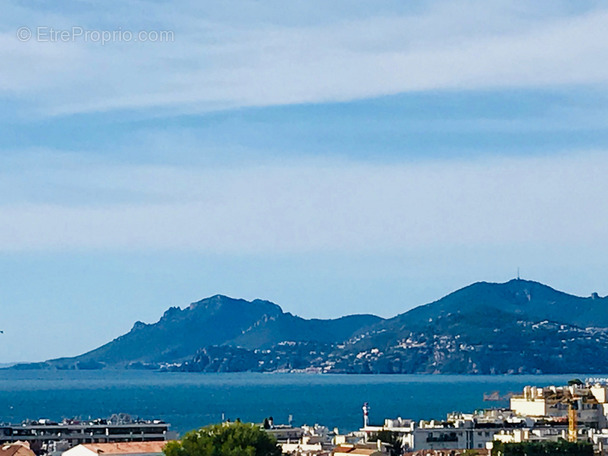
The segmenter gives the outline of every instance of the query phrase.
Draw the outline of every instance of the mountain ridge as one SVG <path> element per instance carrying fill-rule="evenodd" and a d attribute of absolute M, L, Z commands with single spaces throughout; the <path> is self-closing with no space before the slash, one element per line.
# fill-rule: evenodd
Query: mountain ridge
<path fill-rule="evenodd" d="M 249 301 L 216 295 L 195 302 L 186 308 L 170 307 L 156 323 L 136 322 L 129 332 L 96 349 L 73 358 L 61 358 L 19 368 L 93 369 L 102 368 L 147 368 L 209 372 L 249 370 L 260 371 L 289 371 L 310 370 L 318 372 L 358 373 L 560 373 L 566 370 L 597 372 L 608 369 L 608 363 L 597 360 L 608 358 L 608 298 L 593 294 L 589 297 L 574 296 L 534 281 L 515 279 L 504 283 L 476 282 L 453 292 L 435 301 L 412 309 L 387 319 L 368 314 L 344 316 L 336 319 L 306 319 L 284 311 L 277 304 L 264 300 Z"/>

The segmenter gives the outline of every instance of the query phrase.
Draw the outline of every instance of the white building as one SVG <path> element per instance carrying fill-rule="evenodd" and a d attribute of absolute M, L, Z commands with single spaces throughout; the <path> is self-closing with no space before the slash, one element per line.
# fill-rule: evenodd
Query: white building
<path fill-rule="evenodd" d="M 320 442 L 312 443 L 309 437 L 306 436 L 299 440 L 301 441 L 286 443 L 280 443 L 283 454 L 291 455 L 296 456 L 315 456 L 324 454 L 328 454 L 328 452 L 323 446 Z"/>
<path fill-rule="evenodd" d="M 522 395 L 515 395 L 510 398 L 511 409 L 492 409 L 470 414 L 460 413 L 450 413 L 445 421 L 423 421 L 417 422 L 400 418 L 394 419 L 386 419 L 383 425 L 377 426 L 367 424 L 358 432 L 367 441 L 373 441 L 380 431 L 389 431 L 395 433 L 406 451 L 430 450 L 437 452 L 448 450 L 472 450 L 481 451 L 492 447 L 492 442 L 498 440 L 506 443 L 530 441 L 556 441 L 561 439 L 568 440 L 569 416 L 570 409 L 576 413 L 576 427 L 578 438 L 591 441 L 595 444 L 596 449 L 608 449 L 608 384 L 595 382 L 591 384 L 576 384 L 558 387 L 554 386 L 542 387 L 525 386 Z"/>
<path fill-rule="evenodd" d="M 534 386 L 526 386 L 522 395 L 511 396 L 510 403 L 511 409 L 520 416 L 534 417 L 538 418 L 543 417 L 562 418 L 567 419 L 569 409 L 572 405 L 576 410 L 578 425 L 597 429 L 606 427 L 608 412 L 608 386 L 599 384 L 591 386 L 583 385 L 574 385 L 558 387 L 552 386 L 538 388 Z"/>
<path fill-rule="evenodd" d="M 446 421 L 423 421 L 417 422 L 400 418 L 384 420 L 384 426 L 367 426 L 361 429 L 367 440 L 373 440 L 378 432 L 387 431 L 395 433 L 401 441 L 404 449 L 412 451 L 425 450 L 462 450 L 466 449 L 475 450 L 485 450 L 489 442 L 493 442 L 495 434 L 506 428 L 522 427 L 526 424 L 526 420 L 515 416 L 510 410 L 489 410 L 482 413 L 470 414 L 449 414 Z"/>
<path fill-rule="evenodd" d="M 298 440 L 288 440 L 285 442 L 278 442 L 284 454 L 296 456 L 316 456 L 329 455 L 331 448 L 333 448 L 332 438 L 334 433 L 330 433 L 328 427 L 316 425 L 312 426 L 303 425 L 300 429 L 302 430 L 303 434 Z"/>

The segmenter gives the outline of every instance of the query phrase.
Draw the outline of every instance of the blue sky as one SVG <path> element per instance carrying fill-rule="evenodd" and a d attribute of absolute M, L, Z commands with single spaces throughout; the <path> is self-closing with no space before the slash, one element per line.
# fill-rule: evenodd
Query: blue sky
<path fill-rule="evenodd" d="M 0 20 L 0 304 L 2 310 L 0 362 L 35 360 L 81 353 L 128 331 L 135 320 L 156 321 L 168 306 L 181 306 L 216 293 L 273 300 L 290 312 L 307 317 L 334 317 L 353 312 L 393 316 L 475 281 L 506 281 L 520 268 L 523 276 L 578 295 L 608 294 L 605 272 L 608 265 L 607 158 L 608 9 L 600 2 L 445 2 L 271 1 L 183 2 L 177 11 L 172 1 L 8 2 Z M 75 31 L 172 32 L 168 42 L 100 41 L 72 36 Z M 51 29 L 68 32 L 64 41 L 51 42 L 40 33 Z M 21 26 L 33 33 L 27 41 L 17 39 Z"/>

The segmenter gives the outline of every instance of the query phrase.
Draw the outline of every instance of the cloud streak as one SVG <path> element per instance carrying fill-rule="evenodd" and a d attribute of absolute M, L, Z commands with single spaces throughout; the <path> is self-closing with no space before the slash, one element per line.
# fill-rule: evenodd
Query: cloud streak
<path fill-rule="evenodd" d="M 538 7 L 524 3 L 497 3 L 475 7 L 476 15 L 471 15 L 471 2 L 461 1 L 454 3 L 440 3 L 417 11 L 385 10 L 375 14 L 356 4 L 350 16 L 335 13 L 322 17 L 322 7 L 317 16 L 296 20 L 297 4 L 281 15 L 262 9 L 250 11 L 250 20 L 226 18 L 225 10 L 238 8 L 239 2 L 208 9 L 194 3 L 187 4 L 182 14 L 171 13 L 164 4 L 147 5 L 148 14 L 144 20 L 130 17 L 131 8 L 111 14 L 64 12 L 54 17 L 55 27 L 78 25 L 90 28 L 118 27 L 124 24 L 175 30 L 175 43 L 113 43 L 103 46 L 92 43 L 19 43 L 14 35 L 17 25 L 35 26 L 49 23 L 49 16 L 34 13 L 26 19 L 27 10 L 15 8 L 3 24 L 4 33 L 0 37 L 0 58 L 11 63 L 3 72 L 0 89 L 5 96 L 15 97 L 31 109 L 47 115 L 65 115 L 73 113 L 158 108 L 181 112 L 200 112 L 241 107 L 342 101 L 414 91 L 463 89 L 472 90 L 570 85 L 605 86 L 608 79 L 608 32 L 604 26 L 608 18 L 608 10 L 596 8 L 573 13 L 556 7 L 551 16 L 540 14 Z"/>
<path fill-rule="evenodd" d="M 5 197 L 0 208 L 0 251 L 115 250 L 143 250 L 195 251 L 205 253 L 255 253 L 276 254 L 332 251 L 339 252 L 367 252 L 482 245 L 491 246 L 536 244 L 551 245 L 595 245 L 606 248 L 599 240 L 608 238 L 608 214 L 603 200 L 608 191 L 606 154 L 600 152 L 554 157 L 501 159 L 488 159 L 392 165 L 363 165 L 351 162 L 313 162 L 229 169 L 194 169 L 146 166 L 110 166 L 87 170 L 75 167 L 68 171 L 46 171 L 48 181 L 33 185 L 31 170 L 13 178 L 12 185 L 21 180 L 25 189 L 29 182 L 28 195 L 22 195 L 18 204 Z M 84 200 L 66 198 L 66 194 L 94 195 Z"/>

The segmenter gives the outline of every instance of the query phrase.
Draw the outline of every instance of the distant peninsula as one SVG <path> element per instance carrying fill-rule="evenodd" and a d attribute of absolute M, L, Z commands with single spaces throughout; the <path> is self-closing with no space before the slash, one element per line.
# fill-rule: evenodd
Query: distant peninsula
<path fill-rule="evenodd" d="M 193 372 L 305 372 L 363 374 L 519 374 L 608 373 L 608 298 L 593 294 L 589 297 L 572 296 L 537 282 L 515 279 L 505 283 L 478 282 L 454 292 L 432 303 L 420 306 L 387 320 L 373 315 L 352 315 L 330 320 L 305 319 L 283 311 L 277 304 L 262 300 L 249 301 L 216 295 L 194 303 L 186 308 L 172 307 L 154 324 L 136 322 L 128 333 L 92 351 L 76 357 L 55 359 L 40 363 L 15 365 L 12 369 L 147 369 Z"/>

